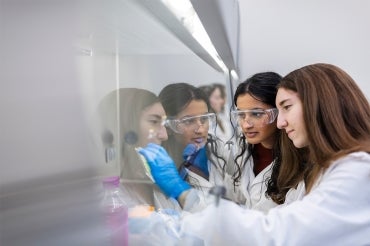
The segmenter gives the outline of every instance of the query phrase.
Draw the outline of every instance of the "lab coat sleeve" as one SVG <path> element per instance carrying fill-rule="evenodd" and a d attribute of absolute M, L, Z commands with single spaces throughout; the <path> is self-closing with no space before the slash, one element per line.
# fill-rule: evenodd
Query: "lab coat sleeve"
<path fill-rule="evenodd" d="M 189 176 L 188 181 L 193 188 L 188 193 L 183 204 L 183 209 L 188 212 L 195 212 L 200 211 L 206 207 L 214 201 L 213 197 L 209 195 L 209 190 L 214 186 L 224 186 L 226 189 L 226 198 L 238 202 L 232 198 L 235 198 L 234 191 L 233 180 L 231 176 L 228 171 L 230 171 L 230 167 L 233 168 L 234 163 L 229 149 L 219 140 L 217 144 L 218 148 L 217 151 L 219 155 L 224 159 L 225 163 L 223 162 L 215 156 L 211 155 L 209 162 L 209 174 L 210 172 L 209 180 L 206 180 L 193 172 L 189 171 Z M 225 167 L 223 170 L 223 165 L 227 165 Z"/>
<path fill-rule="evenodd" d="M 209 181 L 190 171 L 189 170 L 189 175 L 191 181 L 190 184 L 194 187 L 187 194 L 183 205 L 183 209 L 188 212 L 195 212 L 200 211 L 206 207 L 214 201 L 213 196 L 209 194 L 210 189 L 216 185 L 225 186 L 223 178 L 219 171 L 218 172 L 214 166 L 210 173 Z"/>
<path fill-rule="evenodd" d="M 216 245 L 328 245 L 370 245 L 370 155 L 362 152 L 358 152 L 349 155 L 335 162 L 323 175 L 320 181 L 314 189 L 300 201 L 294 202 L 286 206 L 271 209 L 267 215 L 260 212 L 242 208 L 227 201 L 222 201 L 218 207 L 210 206 L 200 213 L 192 214 L 184 218 L 182 225 L 182 233 L 199 237 L 204 239 L 206 245 L 214 245 L 216 237 Z"/>

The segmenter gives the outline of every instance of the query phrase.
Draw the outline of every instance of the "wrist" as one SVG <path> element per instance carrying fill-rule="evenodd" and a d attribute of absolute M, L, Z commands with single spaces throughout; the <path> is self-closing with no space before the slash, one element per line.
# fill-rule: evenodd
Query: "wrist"
<path fill-rule="evenodd" d="M 186 181 L 182 180 L 181 181 L 183 182 L 178 183 L 176 188 L 174 189 L 172 194 L 171 196 L 178 200 L 179 200 L 180 196 L 184 194 L 187 191 L 191 189 L 191 187 Z"/>
<path fill-rule="evenodd" d="M 184 204 L 185 204 L 186 198 L 190 190 L 191 189 L 189 189 L 184 191 L 178 196 L 177 200 L 182 208 L 183 208 Z"/>

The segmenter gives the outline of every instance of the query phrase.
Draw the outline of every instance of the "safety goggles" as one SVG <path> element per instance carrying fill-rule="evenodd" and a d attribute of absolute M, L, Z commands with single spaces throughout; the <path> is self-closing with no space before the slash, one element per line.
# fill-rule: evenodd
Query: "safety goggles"
<path fill-rule="evenodd" d="M 232 118 L 234 123 L 240 126 L 241 126 L 246 122 L 250 125 L 254 126 L 255 127 L 261 127 L 265 126 L 274 122 L 278 114 L 278 109 L 276 108 L 270 108 L 272 109 L 268 109 L 240 110 L 233 110 L 231 113 Z"/>
<path fill-rule="evenodd" d="M 186 131 L 194 131 L 198 129 L 202 126 L 202 127 L 207 128 L 208 132 L 212 134 L 213 133 L 214 134 L 216 126 L 216 115 L 213 113 L 209 113 L 207 114 L 199 115 L 195 116 L 180 118 L 182 119 L 167 119 L 165 125 L 165 126 L 170 128 L 172 130 L 177 133 L 182 134 Z"/>

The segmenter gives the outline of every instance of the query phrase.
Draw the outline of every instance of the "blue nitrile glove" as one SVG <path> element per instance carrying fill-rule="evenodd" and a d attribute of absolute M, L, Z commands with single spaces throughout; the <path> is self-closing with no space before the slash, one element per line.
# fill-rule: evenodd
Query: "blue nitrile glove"
<path fill-rule="evenodd" d="M 183 157 L 185 161 L 186 162 L 190 163 L 194 166 L 198 167 L 207 177 L 209 176 L 208 165 L 208 160 L 205 146 L 204 146 L 198 150 L 196 145 L 194 144 L 188 144 L 185 148 L 183 152 Z"/>
<path fill-rule="evenodd" d="M 182 192 L 191 188 L 191 186 L 181 178 L 177 170 L 176 166 L 174 162 L 163 147 L 159 145 L 153 143 L 149 143 L 146 147 L 139 150 L 139 153 L 143 155 L 146 159 L 150 167 L 152 175 L 156 183 L 159 187 L 167 196 L 172 197 L 176 199 L 180 196 Z"/>

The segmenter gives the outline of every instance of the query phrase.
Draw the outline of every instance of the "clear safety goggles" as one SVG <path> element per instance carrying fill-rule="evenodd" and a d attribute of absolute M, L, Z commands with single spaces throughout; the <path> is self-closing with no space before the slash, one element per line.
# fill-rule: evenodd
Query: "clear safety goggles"
<path fill-rule="evenodd" d="M 181 118 L 182 119 L 167 119 L 165 125 L 165 126 L 170 128 L 171 129 L 175 132 L 181 134 L 185 132 L 186 131 L 193 131 L 198 130 L 201 126 L 205 128 L 207 128 L 208 133 L 214 134 L 216 126 L 216 115 L 213 113 L 209 113 L 207 114 L 194 116 Z"/>
<path fill-rule="evenodd" d="M 234 123 L 240 126 L 241 126 L 246 122 L 250 125 L 254 126 L 255 127 L 261 127 L 265 126 L 274 122 L 278 115 L 278 109 L 276 108 L 270 108 L 272 109 L 268 109 L 262 110 L 264 109 L 244 110 L 233 110 L 231 113 L 232 118 Z"/>

